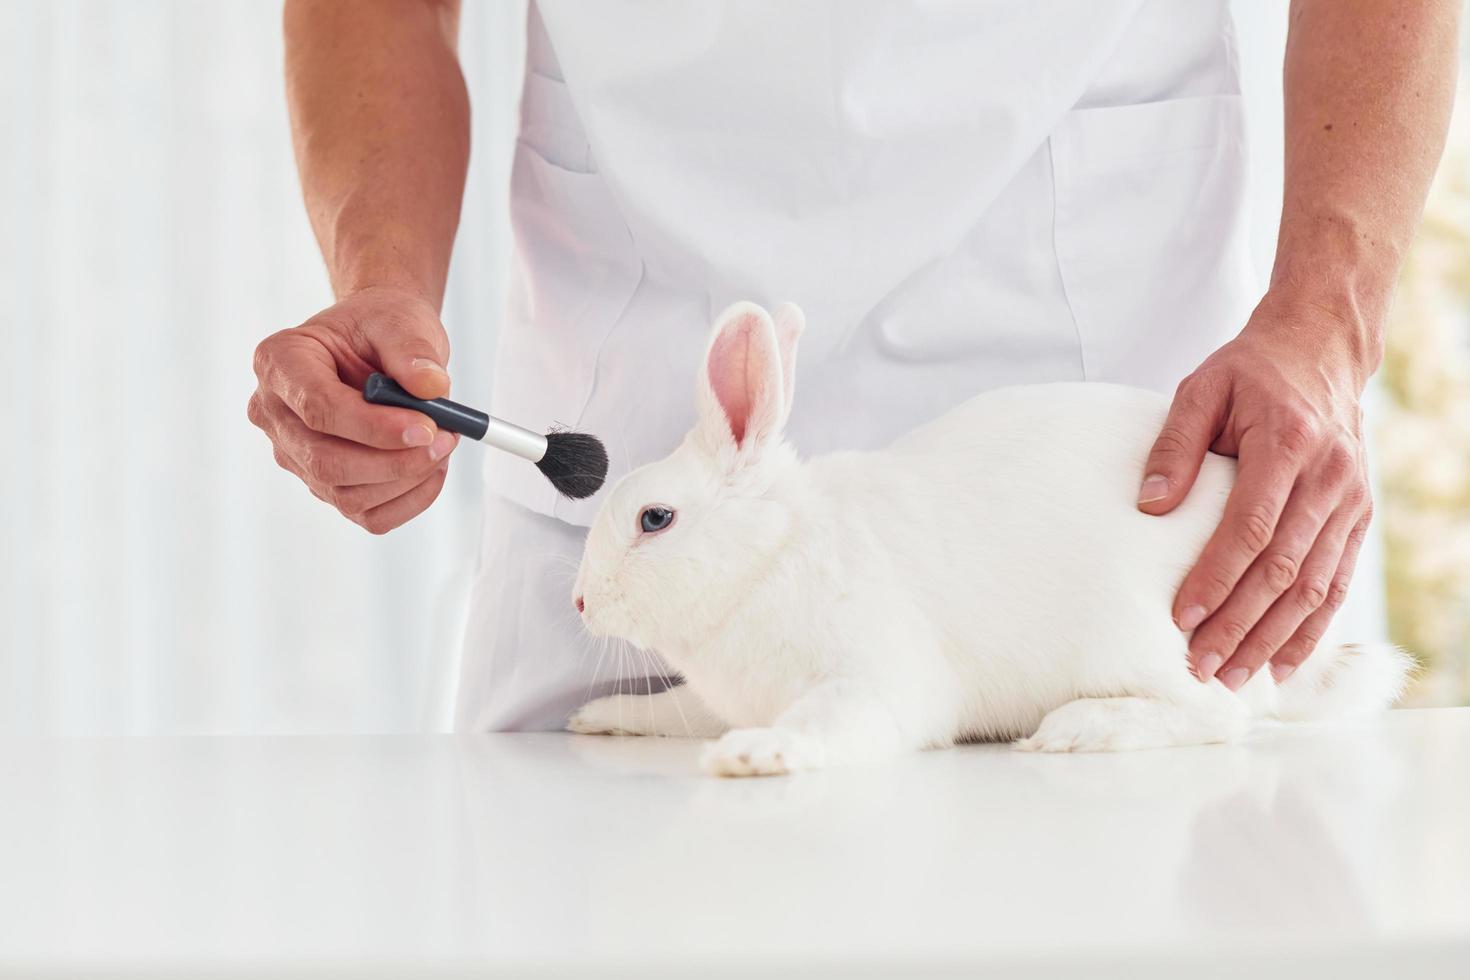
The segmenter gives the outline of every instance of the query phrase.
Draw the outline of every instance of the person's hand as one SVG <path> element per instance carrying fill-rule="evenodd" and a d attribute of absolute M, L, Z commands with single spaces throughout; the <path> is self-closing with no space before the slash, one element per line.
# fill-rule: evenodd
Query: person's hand
<path fill-rule="evenodd" d="M 1239 336 L 1216 352 L 1181 383 L 1164 426 L 1148 458 L 1139 497 L 1141 511 L 1162 515 L 1180 504 L 1193 484 L 1207 450 L 1238 458 L 1238 474 L 1221 523 L 1179 589 L 1172 609 L 1176 623 L 1184 631 L 1194 630 L 1189 652 L 1196 674 L 1205 682 L 1212 676 L 1236 691 L 1267 662 L 1279 683 L 1309 656 L 1344 597 L 1372 512 L 1361 431 L 1360 395 L 1369 372 L 1349 339 L 1348 324 L 1321 306 L 1277 303 L 1268 295 Z"/>
<path fill-rule="evenodd" d="M 459 437 L 439 430 L 427 416 L 411 410 L 369 404 L 362 398 L 361 387 L 371 372 L 382 371 L 419 398 L 437 398 L 449 393 L 448 342 L 434 306 L 412 293 L 381 287 L 359 291 L 294 328 L 271 335 L 257 346 L 253 361 L 259 385 L 249 400 L 248 416 L 272 441 L 276 463 L 304 481 L 312 493 L 373 534 L 385 533 L 418 515 L 438 497 L 446 477 L 449 456 Z"/>

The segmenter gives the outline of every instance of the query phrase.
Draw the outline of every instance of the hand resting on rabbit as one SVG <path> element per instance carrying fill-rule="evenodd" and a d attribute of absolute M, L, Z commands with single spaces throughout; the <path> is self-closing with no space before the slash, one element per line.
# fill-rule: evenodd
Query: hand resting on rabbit
<path fill-rule="evenodd" d="M 781 437 L 794 394 L 796 351 L 804 316 L 789 303 L 774 312 L 741 302 L 719 317 L 697 377 L 698 424 L 670 456 L 630 473 L 610 492 L 590 531 L 573 595 L 588 630 L 657 651 L 687 683 L 650 696 L 614 695 L 585 705 L 568 722 L 573 732 L 718 736 L 702 757 L 707 771 L 729 776 L 770 774 L 861 762 L 972 739 L 1017 739 L 1016 748 L 1041 752 L 1122 750 L 1224 741 L 1242 734 L 1254 718 L 1317 718 L 1378 710 L 1397 698 L 1411 662 L 1391 646 L 1336 646 L 1330 638 L 1281 686 L 1261 670 L 1236 695 L 1215 680 L 1202 684 L 1187 666 L 1187 638 L 1170 619 L 1172 596 L 1219 520 L 1234 477 L 1234 460 L 1210 455 L 1187 501 L 1166 517 L 1145 516 L 1135 505 L 1139 473 L 1168 404 L 1156 393 L 1099 383 L 1063 383 L 1004 388 L 979 395 L 880 451 L 832 453 L 802 462 Z"/>

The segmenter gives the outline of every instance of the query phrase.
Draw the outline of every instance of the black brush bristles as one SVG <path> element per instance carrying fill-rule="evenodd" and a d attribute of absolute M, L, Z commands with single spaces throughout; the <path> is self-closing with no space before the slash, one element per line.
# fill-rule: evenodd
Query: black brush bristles
<path fill-rule="evenodd" d="M 554 431 L 547 434 L 547 449 L 543 458 L 535 464 L 560 494 L 571 499 L 583 499 L 596 493 L 605 481 L 609 466 L 609 461 L 605 448 L 599 439 L 592 435 L 566 431 Z"/>

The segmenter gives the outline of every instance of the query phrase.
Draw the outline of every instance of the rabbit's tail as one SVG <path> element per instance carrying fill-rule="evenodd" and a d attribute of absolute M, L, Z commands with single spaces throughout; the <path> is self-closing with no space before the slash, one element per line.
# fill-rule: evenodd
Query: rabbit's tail
<path fill-rule="evenodd" d="M 1349 644 L 1331 648 L 1318 649 L 1278 688 L 1274 716 L 1284 721 L 1333 719 L 1375 712 L 1390 706 L 1398 699 L 1418 665 L 1411 655 L 1389 644 Z"/>

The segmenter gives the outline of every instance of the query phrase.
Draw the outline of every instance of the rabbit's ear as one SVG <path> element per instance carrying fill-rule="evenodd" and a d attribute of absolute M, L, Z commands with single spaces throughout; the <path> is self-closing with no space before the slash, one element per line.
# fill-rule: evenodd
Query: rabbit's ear
<path fill-rule="evenodd" d="M 783 427 L 790 414 L 794 400 L 795 375 L 798 340 L 805 327 L 805 318 L 802 310 L 796 304 L 788 302 L 782 304 L 774 311 L 773 320 L 783 380 L 783 411 L 780 422 Z"/>
<path fill-rule="evenodd" d="M 776 325 L 763 308 L 751 303 L 738 303 L 724 312 L 716 323 L 701 373 L 699 407 L 699 427 L 707 445 L 717 453 L 732 449 L 746 459 L 778 436 L 786 415 L 786 385 Z M 791 352 L 794 357 L 795 332 L 791 332 Z"/>

